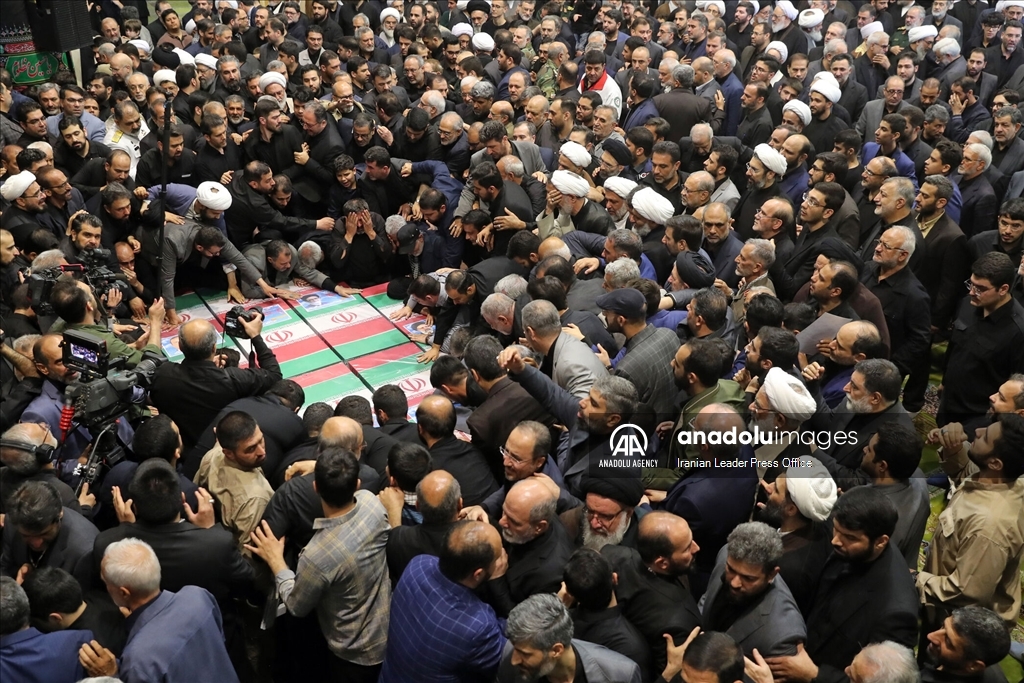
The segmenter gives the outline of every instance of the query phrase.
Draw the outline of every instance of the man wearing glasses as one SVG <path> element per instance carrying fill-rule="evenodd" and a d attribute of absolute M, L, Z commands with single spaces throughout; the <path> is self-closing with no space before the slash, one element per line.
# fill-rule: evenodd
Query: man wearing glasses
<path fill-rule="evenodd" d="M 1017 273 L 1017 263 L 1005 253 L 990 251 L 974 261 L 970 278 L 965 283 L 969 298 L 955 323 L 946 359 L 942 394 L 937 421 L 940 426 L 952 422 L 962 422 L 968 434 L 972 428 L 984 426 L 988 421 L 989 398 L 1011 375 L 1024 370 L 1024 307 L 1013 298 L 1010 290 Z M 1004 222 L 1017 227 L 1018 257 L 1020 236 L 1024 231 L 1024 200 L 1016 199 L 1006 203 L 1000 219 L 1000 233 Z"/>
<path fill-rule="evenodd" d="M 931 308 L 929 295 L 909 266 L 915 250 L 925 250 L 925 244 L 911 228 L 899 224 L 884 230 L 875 247 L 872 262 L 866 264 L 861 277 L 862 283 L 876 295 L 881 303 L 890 335 L 891 347 L 890 359 L 904 378 L 919 364 L 919 359 L 929 353 L 931 337 Z M 903 203 L 901 180 L 906 184 L 906 179 L 892 179 L 883 185 L 878 201 L 888 214 L 892 212 L 888 205 Z M 921 390 L 919 396 L 904 395 L 904 405 L 909 412 L 916 412 L 923 406 L 924 396 Z"/>
<path fill-rule="evenodd" d="M 11 203 L 0 218 L 5 229 L 10 230 L 15 242 L 20 248 L 27 243 L 29 234 L 35 227 L 46 205 L 46 195 L 36 177 L 30 171 L 22 171 L 6 180 L 0 189 L 3 199 Z"/>
<path fill-rule="evenodd" d="M 84 208 L 84 199 L 80 191 L 76 188 L 72 188 L 64 172 L 52 166 L 46 166 L 38 170 L 37 180 L 46 198 L 43 212 L 37 216 L 39 224 L 50 229 L 58 237 L 62 236 L 67 230 L 68 223 L 72 215 Z"/>

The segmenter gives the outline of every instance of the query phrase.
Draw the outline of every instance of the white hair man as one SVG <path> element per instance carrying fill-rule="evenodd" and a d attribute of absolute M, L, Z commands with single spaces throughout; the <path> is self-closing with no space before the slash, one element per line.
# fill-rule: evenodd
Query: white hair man
<path fill-rule="evenodd" d="M 152 547 L 140 539 L 127 538 L 107 545 L 100 566 L 100 574 L 110 596 L 118 607 L 140 615 L 130 627 L 127 645 L 119 662 L 111 652 L 94 641 L 81 647 L 80 658 L 87 672 L 93 676 L 117 676 L 123 680 L 199 680 L 238 681 L 226 649 L 220 611 L 216 601 L 207 590 L 194 586 L 186 586 L 175 592 L 161 590 L 161 564 Z M 181 652 L 189 652 L 189 657 L 182 657 Z"/>

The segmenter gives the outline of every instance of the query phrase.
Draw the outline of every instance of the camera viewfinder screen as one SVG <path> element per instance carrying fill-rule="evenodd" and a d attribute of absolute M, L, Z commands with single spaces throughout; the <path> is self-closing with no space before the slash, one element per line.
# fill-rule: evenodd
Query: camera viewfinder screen
<path fill-rule="evenodd" d="M 70 348 L 72 357 L 91 365 L 95 365 L 99 362 L 97 351 L 81 346 L 73 344 L 70 344 Z"/>

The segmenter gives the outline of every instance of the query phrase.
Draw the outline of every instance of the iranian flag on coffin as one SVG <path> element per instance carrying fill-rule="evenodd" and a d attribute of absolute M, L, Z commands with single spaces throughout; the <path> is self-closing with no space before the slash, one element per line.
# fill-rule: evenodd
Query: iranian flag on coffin
<path fill-rule="evenodd" d="M 317 335 L 306 321 L 298 320 L 289 324 L 276 326 L 269 331 L 264 329 L 262 336 L 267 345 L 273 350 L 280 365 L 283 376 L 289 378 L 334 364 L 340 360 L 337 354 Z M 248 356 L 250 345 L 249 340 L 235 340 L 243 350 L 243 355 Z"/>
<path fill-rule="evenodd" d="M 182 324 L 190 320 L 199 319 L 205 319 L 210 320 L 218 332 L 218 349 L 223 345 L 222 325 L 213 315 L 197 294 L 191 293 L 176 297 L 177 312 Z M 179 347 L 178 334 L 178 327 L 162 332 L 161 347 L 168 359 L 173 362 L 179 362 L 183 357 Z"/>
<path fill-rule="evenodd" d="M 385 317 L 367 303 L 361 302 L 346 307 L 329 310 L 315 316 L 306 316 L 310 326 L 319 332 L 343 359 L 348 360 L 395 346 L 407 341 L 407 337 L 400 331 Z"/>
<path fill-rule="evenodd" d="M 364 396 L 368 400 L 372 400 L 372 391 L 362 382 L 360 378 L 347 367 L 345 363 L 338 362 L 333 365 L 299 375 L 291 378 L 304 388 L 305 394 L 305 402 L 304 407 L 317 402 L 325 402 L 334 407 L 341 398 L 352 395 Z"/>
<path fill-rule="evenodd" d="M 430 365 L 418 363 L 416 358 L 423 351 L 416 344 L 408 342 L 399 346 L 369 354 L 351 361 L 350 365 L 374 391 L 387 384 L 397 384 L 407 396 L 411 414 L 420 402 L 434 391 L 429 381 Z"/>
<path fill-rule="evenodd" d="M 386 283 L 362 290 L 362 294 L 363 298 L 384 315 L 387 316 L 393 312 L 398 310 L 403 307 L 406 301 L 393 299 L 386 294 L 388 284 Z"/>

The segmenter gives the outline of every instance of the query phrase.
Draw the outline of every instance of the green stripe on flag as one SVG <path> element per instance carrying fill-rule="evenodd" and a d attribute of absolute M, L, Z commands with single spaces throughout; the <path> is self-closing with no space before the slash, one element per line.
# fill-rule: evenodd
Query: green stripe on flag
<path fill-rule="evenodd" d="M 372 353 L 390 348 L 408 342 L 408 338 L 398 329 L 394 328 L 385 332 L 367 337 L 336 345 L 335 349 L 344 359 L 349 360 Z"/>

